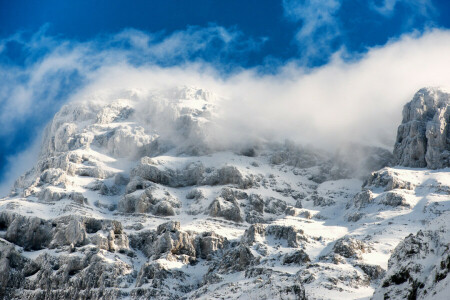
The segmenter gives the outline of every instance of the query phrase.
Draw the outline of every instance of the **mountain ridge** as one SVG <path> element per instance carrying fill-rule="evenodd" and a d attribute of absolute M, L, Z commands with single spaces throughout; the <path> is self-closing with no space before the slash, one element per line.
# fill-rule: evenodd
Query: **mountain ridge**
<path fill-rule="evenodd" d="M 425 224 L 431 233 L 446 227 L 445 217 L 449 210 L 450 178 L 445 160 L 434 170 L 408 168 L 391 164 L 414 160 L 415 153 L 397 149 L 413 149 L 414 137 L 397 140 L 393 156 L 388 151 L 375 147 L 349 146 L 337 154 L 288 142 L 251 141 L 231 148 L 218 142 L 215 105 L 220 97 L 199 88 L 179 87 L 160 91 L 124 91 L 117 98 L 97 99 L 68 104 L 61 109 L 47 128 L 41 153 L 36 166 L 17 180 L 10 196 L 0 200 L 0 266 L 3 270 L 0 281 L 5 288 L 0 296 L 6 299 L 74 298 L 85 299 L 145 299 L 149 297 L 172 299 L 232 298 L 237 299 L 324 299 L 386 297 L 442 295 L 449 279 L 438 265 L 433 270 L 441 280 L 421 283 L 421 272 L 397 284 L 403 263 L 393 257 L 399 257 L 407 244 Z M 439 162 L 446 147 L 445 142 L 428 145 L 427 150 L 436 149 L 431 162 Z M 433 97 L 436 89 L 421 89 L 413 100 Z M 398 294 L 397 289 L 407 282 L 411 284 L 410 294 Z M 436 218 L 444 222 L 438 230 L 431 221 Z M 443 235 L 438 243 L 448 243 Z M 447 118 L 434 118 L 444 123 Z"/>

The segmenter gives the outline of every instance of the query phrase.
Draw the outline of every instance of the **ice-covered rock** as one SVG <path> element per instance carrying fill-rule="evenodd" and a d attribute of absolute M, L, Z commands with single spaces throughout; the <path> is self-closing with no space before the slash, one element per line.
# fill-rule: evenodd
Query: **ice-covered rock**
<path fill-rule="evenodd" d="M 302 242 L 307 240 L 307 238 L 304 234 L 303 230 L 299 230 L 291 226 L 273 225 L 253 224 L 246 230 L 242 238 L 242 243 L 248 245 L 252 245 L 256 242 L 261 241 L 261 239 L 264 239 L 269 236 L 276 240 L 284 242 L 289 247 L 298 248 L 302 243 Z"/>
<path fill-rule="evenodd" d="M 23 256 L 15 249 L 14 244 L 8 242 L 0 238 L 0 287 L 1 285 L 0 294 L 0 299 L 14 299 L 15 291 L 23 287 L 25 282 L 26 278 L 33 275 L 39 271 L 39 266 L 31 260 Z"/>
<path fill-rule="evenodd" d="M 399 174 L 393 170 L 388 168 L 384 168 L 372 173 L 367 180 L 364 185 L 366 188 L 373 187 L 382 187 L 385 191 L 389 191 L 395 189 L 403 189 L 410 190 L 414 189 L 415 185 L 410 181 L 406 181 L 399 178 Z"/>
<path fill-rule="evenodd" d="M 236 222 L 242 222 L 243 220 L 239 206 L 239 204 L 236 199 L 232 198 L 228 198 L 218 197 L 212 202 L 208 208 L 207 212 L 208 212 L 210 216 L 215 217 L 223 217 L 224 219 Z"/>
<path fill-rule="evenodd" d="M 362 259 L 362 254 L 371 251 L 371 248 L 362 241 L 348 236 L 338 239 L 333 246 L 331 253 L 327 256 L 320 258 L 323 259 L 330 259 L 335 262 L 339 262 L 341 257 L 351 259 L 355 259 L 359 260 Z"/>
<path fill-rule="evenodd" d="M 448 298 L 448 289 L 450 282 L 450 249 L 449 219 L 450 214 L 447 212 L 431 223 L 427 228 L 416 233 L 408 235 L 395 249 L 389 260 L 388 269 L 380 285 L 375 292 L 373 299 L 444 299 Z"/>
<path fill-rule="evenodd" d="M 121 198 L 118 204 L 118 210 L 122 212 L 129 213 L 151 213 L 155 215 L 162 216 L 172 216 L 176 214 L 176 209 L 181 208 L 181 202 L 177 198 L 170 194 L 167 190 L 161 189 L 154 185 L 150 185 L 140 194 L 133 193 L 127 194 Z"/>
<path fill-rule="evenodd" d="M 0 200 L 0 299 L 220 299 L 315 299 L 370 298 L 376 288 L 376 295 L 416 295 L 442 295 L 448 286 L 447 226 L 429 228 L 426 224 L 432 219 L 448 219 L 450 184 L 448 171 L 387 167 L 392 156 L 385 149 L 354 144 L 340 145 L 331 151 L 298 145 L 292 142 L 281 143 L 259 139 L 234 145 L 217 143 L 220 111 L 216 111 L 217 98 L 211 93 L 199 88 L 182 87 L 168 90 L 132 90 L 112 94 L 104 93 L 64 106 L 47 127 L 40 156 L 34 167 L 17 180 L 11 195 Z M 435 161 L 441 160 L 442 139 L 438 138 L 429 145 L 440 151 L 423 154 Z M 392 251 L 403 238 L 420 229 L 423 233 L 407 237 L 394 253 L 385 277 L 385 269 Z M 402 282 L 403 270 L 408 270 L 409 278 Z"/>
<path fill-rule="evenodd" d="M 442 90 L 434 88 L 425 88 L 418 91 L 414 96 L 411 102 L 407 103 L 403 110 L 403 118 L 402 123 L 398 129 L 397 137 L 394 149 L 394 153 L 397 164 L 408 167 L 426 167 L 432 169 L 444 168 L 450 166 L 450 156 L 449 125 L 450 111 L 449 107 L 450 101 L 450 95 Z"/>

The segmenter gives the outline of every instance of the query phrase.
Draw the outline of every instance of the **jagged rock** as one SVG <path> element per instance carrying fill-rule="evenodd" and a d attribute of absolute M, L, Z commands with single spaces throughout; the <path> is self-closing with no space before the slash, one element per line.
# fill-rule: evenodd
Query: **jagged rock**
<path fill-rule="evenodd" d="M 198 256 L 204 259 L 208 258 L 211 259 L 211 256 L 215 254 L 217 251 L 222 250 L 228 247 L 229 243 L 227 239 L 213 232 L 206 232 L 196 237 L 196 241 L 195 242 L 197 246 L 197 250 L 196 251 Z"/>
<path fill-rule="evenodd" d="M 384 191 L 389 191 L 395 189 L 399 189 L 414 190 L 414 184 L 408 181 L 401 180 L 395 172 L 389 169 L 385 168 L 378 171 L 372 173 L 364 185 L 365 188 L 374 187 L 384 187 Z"/>
<path fill-rule="evenodd" d="M 146 263 L 140 270 L 136 280 L 136 287 L 140 287 L 145 284 L 149 283 L 153 283 L 154 286 L 159 286 L 163 285 L 166 280 L 171 277 L 181 281 L 181 280 L 185 278 L 185 274 L 181 271 L 173 270 L 168 270 L 164 265 L 157 261 L 154 262 Z"/>
<path fill-rule="evenodd" d="M 5 299 L 195 299 L 224 298 L 287 299 L 362 298 L 369 298 L 374 287 L 390 297 L 441 297 L 449 285 L 448 226 L 423 230 L 439 237 L 422 240 L 420 246 L 393 255 L 390 267 L 384 280 L 381 266 L 400 237 L 429 220 L 445 214 L 449 189 L 445 171 L 411 170 L 399 167 L 385 168 L 372 174 L 360 191 L 361 179 L 371 171 L 389 164 L 390 155 L 386 150 L 358 145 L 337 145 L 332 151 L 300 147 L 289 142 L 282 145 L 263 140 L 222 143 L 215 119 L 214 103 L 207 103 L 203 91 L 196 89 L 180 89 L 175 99 L 162 92 L 141 90 L 124 92 L 101 101 L 84 100 L 63 108 L 46 130 L 42 152 L 34 168 L 17 180 L 12 196 L 0 200 L 0 287 L 6 287 L 11 291 Z M 412 213 L 407 215 L 398 210 L 409 205 Z M 359 242 L 349 236 L 365 236 Z M 337 240 L 346 230 L 347 238 Z M 436 153 L 430 153 L 434 160 L 439 160 Z M 440 142 L 432 146 L 440 150 Z M 109 215 L 116 220 L 103 219 Z"/>
<path fill-rule="evenodd" d="M 113 176 L 113 173 L 105 169 L 100 166 L 82 166 L 84 167 L 80 167 L 76 168 L 75 173 L 76 175 L 90 177 L 102 179 L 109 178 Z"/>
<path fill-rule="evenodd" d="M 362 257 L 362 253 L 369 252 L 370 252 L 370 248 L 363 242 L 359 240 L 346 236 L 336 241 L 336 242 L 333 247 L 332 251 L 333 253 L 341 255 L 343 257 L 348 258 L 361 259 Z"/>
<path fill-rule="evenodd" d="M 134 158 L 144 151 L 145 147 L 153 142 L 153 138 L 145 133 L 145 129 L 139 126 L 120 125 L 119 127 L 114 128 L 102 135 L 95 136 L 94 143 L 99 146 L 106 149 L 111 156 L 116 157 L 127 157 Z"/>
<path fill-rule="evenodd" d="M 365 214 L 360 212 L 353 212 L 355 213 L 351 213 L 347 215 L 347 221 L 350 222 L 356 222 L 360 220 Z"/>
<path fill-rule="evenodd" d="M 224 166 L 218 169 L 208 170 L 200 163 L 191 163 L 186 165 L 184 169 L 165 169 L 163 170 L 156 166 L 146 162 L 146 158 L 143 158 L 138 166 L 132 170 L 131 177 L 138 176 L 148 181 L 172 187 L 180 187 L 198 185 L 222 185 L 233 184 L 241 188 L 249 188 L 255 185 L 257 179 L 252 176 L 244 176 L 235 166 Z"/>
<path fill-rule="evenodd" d="M 184 169 L 178 170 L 167 169 L 165 170 L 161 170 L 156 166 L 148 163 L 146 158 L 144 157 L 139 165 L 131 171 L 131 176 L 138 176 L 144 179 L 152 182 L 161 184 L 173 187 L 179 187 L 197 185 L 203 180 L 205 171 L 205 167 L 200 163 L 194 163 L 187 165 Z"/>
<path fill-rule="evenodd" d="M 310 197 L 311 200 L 313 200 L 314 206 L 322 206 L 320 207 L 330 206 L 335 204 L 335 201 L 327 197 L 323 197 L 318 194 L 317 191 L 314 191 L 312 195 Z"/>
<path fill-rule="evenodd" d="M 36 217 L 27 217 L 12 213 L 2 212 L 0 215 L 0 222 L 7 228 L 5 236 L 5 239 L 22 247 L 28 250 L 39 250 L 48 246 L 49 246 L 53 236 L 52 233 L 53 227 L 51 222 L 47 222 Z"/>
<path fill-rule="evenodd" d="M 237 282 L 221 282 L 218 276 L 218 284 L 210 285 L 206 285 L 200 288 L 190 295 L 190 298 L 195 299 L 206 296 L 210 293 L 217 295 L 223 295 L 224 298 L 239 299 L 259 299 L 263 300 L 280 299 L 295 299 L 302 300 L 306 299 L 304 286 L 298 278 L 293 274 L 278 271 L 268 268 L 256 266 L 258 267 L 249 267 L 245 272 L 245 277 Z"/>
<path fill-rule="evenodd" d="M 181 231 L 179 222 L 171 221 L 159 225 L 156 231 L 145 231 L 134 235 L 130 235 L 130 246 L 143 252 L 146 256 L 158 258 L 165 254 L 182 255 L 186 255 L 194 259 L 197 255 L 195 241 L 195 236 L 189 232 Z"/>
<path fill-rule="evenodd" d="M 108 124 L 116 121 L 125 120 L 135 111 L 130 105 L 125 102 L 121 101 L 117 101 L 105 106 L 97 113 L 96 118 L 96 123 L 103 124 Z"/>
<path fill-rule="evenodd" d="M 297 276 L 290 274 L 277 271 L 270 269 L 258 267 L 250 267 L 245 273 L 245 278 L 255 278 L 255 282 L 264 287 L 262 291 L 257 291 L 253 290 L 248 294 L 253 295 L 257 295 L 258 299 L 263 299 L 267 300 L 271 299 L 275 299 L 282 295 L 288 299 L 295 299 L 300 300 L 307 299 L 304 287 Z"/>
<path fill-rule="evenodd" d="M 117 195 L 120 193 L 120 189 L 116 184 L 109 186 L 104 182 L 101 180 L 97 180 L 93 182 L 92 182 L 85 187 L 87 188 L 94 191 L 98 191 L 100 195 L 108 196 L 112 196 Z"/>
<path fill-rule="evenodd" d="M 361 268 L 362 271 L 369 277 L 371 281 L 376 280 L 383 278 L 386 272 L 384 269 L 377 265 L 373 265 L 360 263 L 355 265 L 360 268 Z"/>
<path fill-rule="evenodd" d="M 138 176 L 134 177 L 129 181 L 129 182 L 126 187 L 126 194 L 130 194 L 138 190 L 146 189 L 147 188 L 152 186 L 154 184 L 153 183 Z"/>
<path fill-rule="evenodd" d="M 342 287 L 353 287 L 358 288 L 370 286 L 370 279 L 365 273 L 357 269 L 347 269 L 348 265 L 341 266 L 340 264 L 311 263 L 307 264 L 307 268 L 298 274 L 302 282 L 306 284 L 314 284 L 316 280 L 320 278 L 325 280 L 321 281 L 321 286 L 327 289 L 327 292 L 331 292 L 335 290 L 343 292 Z"/>
<path fill-rule="evenodd" d="M 387 192 L 383 193 L 375 198 L 371 190 L 364 190 L 356 194 L 352 201 L 347 204 L 347 210 L 352 206 L 359 210 L 364 208 L 371 204 L 376 204 L 374 203 L 395 207 L 401 206 L 410 208 L 410 205 L 403 194 L 398 193 L 391 190 Z M 355 212 L 347 216 L 348 220 L 353 222 L 358 221 L 363 214 L 361 213 Z"/>
<path fill-rule="evenodd" d="M 132 274 L 130 266 L 120 261 L 107 260 L 103 255 L 88 250 L 83 256 L 75 255 L 69 255 L 56 257 L 46 253 L 40 255 L 36 260 L 39 270 L 32 280 L 27 280 L 25 288 L 22 292 L 17 291 L 12 299 L 40 299 L 43 297 L 50 299 L 65 299 L 70 298 L 93 299 L 100 299 L 104 297 L 118 298 L 121 293 L 118 287 L 128 287 Z"/>
<path fill-rule="evenodd" d="M 254 224 L 245 230 L 245 231 L 241 239 L 241 242 L 246 245 L 253 245 L 253 243 L 257 242 L 260 237 L 263 238 L 265 235 L 265 225 L 261 224 Z"/>
<path fill-rule="evenodd" d="M 285 240 L 288 247 L 292 247 L 296 248 L 300 246 L 302 242 L 300 241 L 306 241 L 307 239 L 304 235 L 303 230 L 298 230 L 292 226 L 273 225 L 253 224 L 246 230 L 241 240 L 243 244 L 248 245 L 252 245 L 267 236 L 271 236 L 277 240 Z"/>
<path fill-rule="evenodd" d="M 189 232 L 181 231 L 179 222 L 170 221 L 159 225 L 156 231 L 145 231 L 135 235 L 130 235 L 130 246 L 136 249 L 143 251 L 146 256 L 159 258 L 164 254 L 169 254 L 177 256 L 181 256 L 185 255 L 189 257 L 187 262 L 193 262 L 197 258 L 209 259 L 216 254 L 217 251 L 221 251 L 228 247 L 229 243 L 227 239 L 212 232 L 205 232 L 196 236 Z"/>
<path fill-rule="evenodd" d="M 439 225 L 430 230 L 421 230 L 415 234 L 411 234 L 404 239 L 395 249 L 388 263 L 388 270 L 382 281 L 382 283 L 375 292 L 373 297 L 375 300 L 380 299 L 443 299 L 447 298 L 448 294 L 445 289 L 450 283 L 450 246 L 450 237 L 448 233 L 448 218 L 450 214 L 448 213 L 442 215 L 432 223 Z"/>
<path fill-rule="evenodd" d="M 177 222 L 168 222 L 170 223 L 165 223 L 166 227 L 169 226 L 170 230 L 163 229 L 159 227 L 157 232 L 158 236 L 153 246 L 155 253 L 158 254 L 169 252 L 177 255 L 184 254 L 192 257 L 196 257 L 196 253 L 194 244 L 192 236 L 188 233 L 175 229 L 180 224 Z"/>
<path fill-rule="evenodd" d="M 289 205 L 286 209 L 285 214 L 289 216 L 298 216 L 301 212 L 301 210 L 297 208 L 290 206 Z"/>
<path fill-rule="evenodd" d="M 260 223 L 264 222 L 264 216 L 263 218 L 264 211 L 264 207 L 265 203 L 262 196 L 257 194 L 250 194 L 248 197 L 248 204 L 245 210 L 245 221 L 251 224 Z"/>
<path fill-rule="evenodd" d="M 192 200 L 193 199 L 197 200 L 204 199 L 205 197 L 203 191 L 200 189 L 191 189 L 186 195 L 186 199 Z"/>
<path fill-rule="evenodd" d="M 364 190 L 356 194 L 351 203 L 348 204 L 352 205 L 358 209 L 364 208 L 365 207 L 372 203 L 374 199 L 373 194 L 370 190 Z M 349 208 L 349 205 L 347 205 L 347 208 Z"/>
<path fill-rule="evenodd" d="M 381 201 L 380 201 L 382 204 L 391 206 L 396 207 L 401 206 L 410 208 L 410 204 L 407 201 L 404 195 L 391 191 L 390 192 L 384 193 L 381 197 Z"/>
<path fill-rule="evenodd" d="M 301 240 L 305 241 L 307 240 L 304 234 L 303 230 L 299 230 L 292 226 L 272 225 L 270 225 L 266 227 L 266 234 L 271 235 L 276 239 L 283 239 L 287 241 L 287 245 L 290 247 L 298 247 L 302 244 Z"/>
<path fill-rule="evenodd" d="M 450 166 L 450 143 L 448 138 L 449 130 L 448 122 L 450 114 L 449 106 L 450 102 L 450 94 L 438 89 L 430 88 L 425 88 L 418 91 L 414 96 L 411 102 L 407 103 L 404 107 L 402 124 L 398 127 L 397 137 L 394 149 L 394 153 L 397 164 L 408 167 L 425 167 L 433 169 L 442 168 Z"/>
<path fill-rule="evenodd" d="M 28 217 L 3 211 L 0 215 L 0 222 L 6 229 L 5 239 L 22 247 L 26 250 L 39 250 L 45 248 L 59 248 L 71 245 L 78 246 L 82 246 L 91 242 L 87 234 L 95 233 L 101 230 L 108 232 L 110 236 L 108 239 L 112 245 L 117 245 L 118 249 L 124 248 L 128 248 L 128 239 L 123 233 L 121 224 L 117 221 L 103 220 L 98 220 L 90 218 L 75 216 L 65 216 L 50 220 L 46 220 L 35 217 Z M 93 241 L 101 243 L 98 237 L 94 237 Z M 109 245 L 107 250 L 113 250 L 116 248 Z"/>
<path fill-rule="evenodd" d="M 208 208 L 208 212 L 210 216 L 217 217 L 222 217 L 229 220 L 236 222 L 242 222 L 243 220 L 237 199 L 239 199 L 240 195 L 235 193 L 230 189 L 223 189 L 220 197 L 218 197 L 212 202 Z"/>
<path fill-rule="evenodd" d="M 248 176 L 244 176 L 236 167 L 232 166 L 225 166 L 218 169 L 213 172 L 202 181 L 202 184 L 211 185 L 219 185 L 234 184 L 243 189 L 250 188 L 256 185 L 257 178 L 254 178 L 252 175 Z"/>
<path fill-rule="evenodd" d="M 142 194 L 138 194 L 134 193 L 128 194 L 121 198 L 118 205 L 118 210 L 123 212 L 130 213 L 151 213 L 155 215 L 166 216 L 173 216 L 177 212 L 174 210 L 181 207 L 181 202 L 176 198 L 166 191 L 160 189 L 152 184 L 151 186 L 147 187 Z"/>
<path fill-rule="evenodd" d="M 292 263 L 300 265 L 311 261 L 308 255 L 302 250 L 297 250 L 292 253 L 286 254 L 283 258 L 282 263 L 285 264 L 292 264 Z"/>
<path fill-rule="evenodd" d="M 16 291 L 23 287 L 26 278 L 33 275 L 39 271 L 39 266 L 30 260 L 24 257 L 15 250 L 14 244 L 12 244 L 0 239 L 0 299 L 12 299 Z"/>
<path fill-rule="evenodd" d="M 271 197 L 269 197 L 269 198 L 265 200 L 264 207 L 264 212 L 279 215 L 281 215 L 285 213 L 287 206 L 285 201 Z"/>
<path fill-rule="evenodd" d="M 253 255 L 251 251 L 246 245 L 241 245 L 232 248 L 224 253 L 222 257 L 211 266 L 208 271 L 204 278 L 205 282 L 214 282 L 217 274 L 224 274 L 237 272 L 244 271 L 251 266 L 258 264 L 259 259 Z"/>
<path fill-rule="evenodd" d="M 63 188 L 65 188 L 67 184 L 67 179 L 66 174 L 63 170 L 55 168 L 50 168 L 41 173 L 39 180 L 40 180 L 40 184 L 51 184 L 55 186 L 59 186 Z"/>

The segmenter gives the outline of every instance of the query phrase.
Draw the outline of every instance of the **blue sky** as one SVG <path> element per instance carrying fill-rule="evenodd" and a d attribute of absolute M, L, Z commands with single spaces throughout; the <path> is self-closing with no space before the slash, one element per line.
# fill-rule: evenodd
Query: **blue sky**
<path fill-rule="evenodd" d="M 408 35 L 419 38 L 435 29 L 445 33 L 450 26 L 450 2 L 433 0 L 331 0 L 315 1 L 273 0 L 224 1 L 202 0 L 180 1 L 117 1 L 93 0 L 64 1 L 52 0 L 34 1 L 18 0 L 12 1 L 0 0 L 0 128 L 0 181 L 6 176 L 16 155 L 29 148 L 52 116 L 69 98 L 92 80 L 94 72 L 104 66 L 123 62 L 135 67 L 152 65 L 167 68 L 197 64 L 197 69 L 212 68 L 216 76 L 225 78 L 249 70 L 261 76 L 281 74 L 288 66 L 294 66 L 295 72 L 310 73 L 330 65 L 336 57 L 346 63 L 359 62 L 373 49 L 382 48 Z"/>

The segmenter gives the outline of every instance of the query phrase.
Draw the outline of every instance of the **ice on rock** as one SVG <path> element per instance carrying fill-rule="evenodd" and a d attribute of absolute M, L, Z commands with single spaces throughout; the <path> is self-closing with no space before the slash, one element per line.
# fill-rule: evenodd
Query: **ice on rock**
<path fill-rule="evenodd" d="M 16 291 L 22 287 L 23 287 L 26 278 L 35 274 L 39 271 L 39 266 L 31 260 L 23 256 L 15 249 L 15 245 L 0 239 L 0 286 L 2 287 L 0 290 L 0 299 L 10 299 L 14 297 Z"/>
<path fill-rule="evenodd" d="M 118 207 L 119 211 L 127 213 L 151 213 L 155 215 L 166 216 L 171 216 L 175 215 L 177 209 L 181 207 L 181 202 L 167 191 L 159 188 L 153 185 L 148 187 L 140 194 L 133 193 L 125 195 L 119 202 Z"/>
<path fill-rule="evenodd" d="M 127 100 L 121 100 L 123 101 L 118 100 L 104 107 L 97 113 L 96 118 L 96 123 L 101 124 L 107 124 L 118 121 L 123 121 L 129 118 L 134 111 L 134 109 L 129 105 Z"/>
<path fill-rule="evenodd" d="M 394 151 L 396 163 L 403 166 L 436 169 L 450 166 L 450 152 L 449 129 L 450 110 L 449 106 L 450 102 L 450 94 L 436 88 L 424 88 L 417 92 L 411 102 L 405 105 L 403 112 L 403 117 L 402 124 L 399 126 Z"/>
<path fill-rule="evenodd" d="M 388 269 L 380 285 L 375 292 L 373 299 L 444 299 L 448 297 L 448 287 L 450 283 L 450 256 L 449 247 L 450 243 L 449 224 L 449 213 L 447 212 L 432 222 L 423 230 L 418 231 L 417 233 L 408 235 L 395 249 L 389 260 Z"/>
<path fill-rule="evenodd" d="M 386 191 L 397 189 L 402 189 L 411 190 L 415 187 L 413 182 L 409 181 L 401 180 L 398 175 L 398 173 L 391 169 L 387 168 L 383 168 L 383 169 L 373 172 L 365 183 L 365 187 L 382 187 Z"/>
<path fill-rule="evenodd" d="M 436 170 L 392 166 L 392 153 L 382 148 L 353 144 L 336 146 L 333 152 L 287 141 L 283 143 L 259 139 L 219 145 L 214 135 L 222 124 L 220 106 L 226 100 L 204 89 L 183 86 L 156 90 L 135 90 L 104 93 L 64 105 L 45 130 L 40 156 L 34 167 L 16 181 L 10 196 L 0 200 L 0 299 L 308 299 L 356 299 L 442 298 L 448 294 L 449 281 L 448 236 L 450 177 L 447 167 L 447 114 L 448 94 L 434 89 L 422 89 L 405 108 L 394 153 L 398 164 L 413 167 L 428 167 Z"/>

